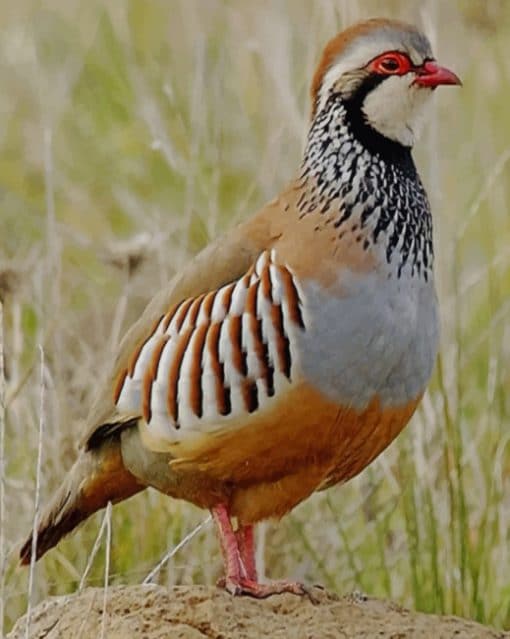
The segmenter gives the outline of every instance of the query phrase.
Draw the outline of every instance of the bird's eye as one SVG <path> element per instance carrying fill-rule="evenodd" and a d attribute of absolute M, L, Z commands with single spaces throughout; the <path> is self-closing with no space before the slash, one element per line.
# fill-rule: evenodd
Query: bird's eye
<path fill-rule="evenodd" d="M 411 70 L 412 65 L 409 59 L 405 54 L 398 52 L 390 52 L 379 56 L 370 62 L 368 66 L 369 70 L 380 75 L 402 75 Z"/>
<path fill-rule="evenodd" d="M 399 70 L 399 64 L 397 60 L 393 58 L 387 58 L 380 61 L 380 67 L 386 71 L 391 73 Z"/>

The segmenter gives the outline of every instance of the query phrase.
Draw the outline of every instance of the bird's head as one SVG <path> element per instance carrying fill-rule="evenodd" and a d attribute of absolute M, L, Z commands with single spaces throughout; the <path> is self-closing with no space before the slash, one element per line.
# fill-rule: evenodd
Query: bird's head
<path fill-rule="evenodd" d="M 312 120 L 333 101 L 341 100 L 346 107 L 349 117 L 360 126 L 370 129 L 394 142 L 411 147 L 419 130 L 425 106 L 435 88 L 440 85 L 459 85 L 461 80 L 451 71 L 438 65 L 434 58 L 429 41 L 418 29 L 405 23 L 387 19 L 370 19 L 356 24 L 337 35 L 326 46 L 312 82 Z"/>

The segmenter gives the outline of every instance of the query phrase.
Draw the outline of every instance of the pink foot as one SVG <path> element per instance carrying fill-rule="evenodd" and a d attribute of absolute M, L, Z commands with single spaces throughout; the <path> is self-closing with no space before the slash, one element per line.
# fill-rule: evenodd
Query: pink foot
<path fill-rule="evenodd" d="M 265 584 L 260 583 L 247 579 L 242 578 L 236 581 L 229 579 L 225 579 L 224 586 L 229 593 L 235 596 L 245 595 L 260 599 L 269 597 L 278 594 L 289 593 L 301 596 L 309 594 L 304 585 L 296 582 L 284 581 L 276 581 Z"/>
<path fill-rule="evenodd" d="M 255 552 L 253 532 L 253 526 L 241 526 L 238 531 L 234 532 L 226 505 L 220 504 L 212 509 L 213 518 L 217 526 L 225 567 L 226 576 L 218 581 L 218 586 L 225 588 L 233 596 L 246 595 L 256 598 L 265 598 L 275 594 L 290 593 L 298 595 L 307 595 L 312 599 L 311 595 L 303 584 L 287 581 L 278 581 L 266 584 L 258 583 L 255 562 Z"/>

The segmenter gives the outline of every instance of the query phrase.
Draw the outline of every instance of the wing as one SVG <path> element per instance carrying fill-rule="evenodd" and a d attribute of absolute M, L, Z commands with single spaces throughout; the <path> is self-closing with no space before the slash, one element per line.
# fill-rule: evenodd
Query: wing
<path fill-rule="evenodd" d="M 263 410 L 290 388 L 295 360 L 294 345 L 298 332 L 304 330 L 304 324 L 298 284 L 288 267 L 273 262 L 271 251 L 264 251 L 242 277 L 215 290 L 182 300 L 170 308 L 156 320 L 144 339 L 133 351 L 126 365 L 120 370 L 115 385 L 114 402 L 121 414 L 137 414 L 143 417 L 144 442 L 152 449 L 164 451 L 174 444 L 213 432 L 241 427 L 250 414 Z"/>
<path fill-rule="evenodd" d="M 132 369 L 133 354 L 141 350 L 147 339 L 155 331 L 162 317 L 169 317 L 169 312 L 182 302 L 217 290 L 244 275 L 263 250 L 270 246 L 279 233 L 274 227 L 274 208 L 279 203 L 275 201 L 260 211 L 258 215 L 234 229 L 229 233 L 215 241 L 194 258 L 184 269 L 173 278 L 166 289 L 157 294 L 149 304 L 141 317 L 127 333 L 121 343 L 115 364 L 107 381 L 92 407 L 87 420 L 89 427 L 83 437 L 81 445 L 90 448 L 97 446 L 105 438 L 117 430 L 136 422 L 141 415 L 142 405 L 135 402 L 118 402 L 120 394 L 120 380 L 126 371 L 126 379 Z M 137 371 L 142 369 L 139 361 Z M 174 322 L 172 330 L 178 325 Z M 146 346 L 144 353 L 149 352 Z M 142 361 L 146 361 L 145 355 Z"/>

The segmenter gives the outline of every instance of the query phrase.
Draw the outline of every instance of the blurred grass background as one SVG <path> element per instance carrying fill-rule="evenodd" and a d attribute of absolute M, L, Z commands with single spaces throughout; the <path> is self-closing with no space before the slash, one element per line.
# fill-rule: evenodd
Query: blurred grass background
<path fill-rule="evenodd" d="M 351 484 L 316 495 L 278 524 L 268 523 L 258 535 L 270 577 L 287 576 L 323 584 L 343 594 L 355 588 L 427 611 L 450 612 L 510 628 L 510 457 L 509 453 L 510 301 L 510 83 L 510 4 L 504 0 L 361 0 L 190 0 L 97 2 L 93 0 L 0 1 L 0 293 L 3 301 L 6 386 L 4 557 L 0 581 L 5 630 L 26 609 L 28 572 L 17 568 L 13 548 L 32 525 L 39 424 L 43 424 L 42 497 L 50 495 L 73 460 L 84 417 L 121 334 L 156 290 L 188 259 L 215 236 L 272 198 L 293 174 L 299 162 L 309 118 L 308 87 L 321 47 L 338 30 L 363 16 L 393 16 L 420 24 L 431 38 L 439 61 L 460 73 L 464 88 L 440 90 L 416 156 L 435 214 L 436 272 L 442 307 L 442 350 L 433 382 L 414 421 L 383 456 Z M 113 509 L 110 583 L 139 583 L 165 552 L 206 516 L 196 509 L 149 491 Z M 32 601 L 77 589 L 102 519 L 99 514 L 37 564 Z M 176 555 L 158 577 L 163 584 L 214 582 L 220 571 L 219 552 L 210 526 Z M 86 584 L 102 585 L 105 566 L 103 549 L 94 559 Z"/>

